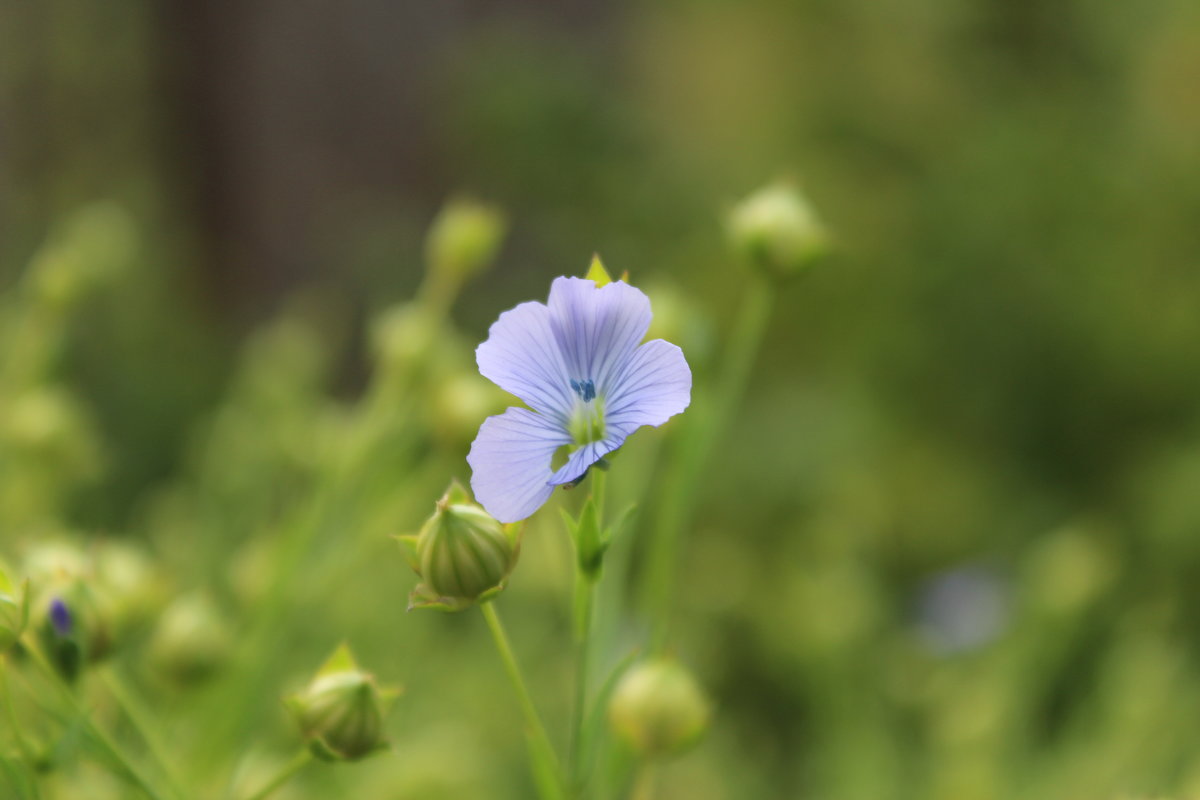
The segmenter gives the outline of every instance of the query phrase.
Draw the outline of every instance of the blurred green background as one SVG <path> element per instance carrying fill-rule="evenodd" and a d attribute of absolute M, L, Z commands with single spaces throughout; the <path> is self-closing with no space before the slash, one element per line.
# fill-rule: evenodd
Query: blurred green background
<path fill-rule="evenodd" d="M 681 554 L 671 646 L 708 688 L 717 710 L 709 738 L 659 776 L 661 798 L 1095 798 L 1200 793 L 1200 282 L 1200 6 L 1190 1 L 960 0 L 673 2 L 344 3 L 0 1 L 0 549 L 13 563 L 47 540 L 134 542 L 159 562 L 168 600 L 201 590 L 223 610 L 235 653 L 223 674 L 187 693 L 158 687 L 136 642 L 116 663 L 148 692 L 192 773 L 286 756 L 295 739 L 278 700 L 345 638 L 379 677 L 408 688 L 389 724 L 395 751 L 356 767 L 314 770 L 287 790 L 299 797 L 530 797 L 515 710 L 477 615 L 403 614 L 413 578 L 387 534 L 415 530 L 450 477 L 469 478 L 464 456 L 480 419 L 507 404 L 473 373 L 471 352 L 500 310 L 544 296 L 554 275 L 582 274 L 593 251 L 652 293 L 663 326 L 688 354 L 700 393 L 710 388 L 747 274 L 729 253 L 721 220 L 738 199 L 778 175 L 796 178 L 837 240 L 835 254 L 803 280 L 784 285 L 743 406 L 715 450 Z M 570 560 L 554 512 L 535 520 L 510 590 L 499 599 L 554 724 L 565 724 Z M 465 287 L 447 323 L 422 327 L 403 315 L 422 278 L 423 232 L 446 198 L 466 192 L 504 208 L 512 229 L 494 268 Z M 675 426 L 633 440 L 613 487 L 631 497 L 650 486 Z M 608 621 L 613 661 L 645 635 L 634 589 L 625 616 Z M 625 553 L 635 588 L 646 514 Z M 52 779 L 69 788 L 98 778 L 66 765 Z"/>

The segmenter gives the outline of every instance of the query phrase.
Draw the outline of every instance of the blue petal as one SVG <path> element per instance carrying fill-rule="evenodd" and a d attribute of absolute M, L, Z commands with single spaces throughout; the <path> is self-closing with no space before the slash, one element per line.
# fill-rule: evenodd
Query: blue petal
<path fill-rule="evenodd" d="M 484 421 L 467 457 L 472 470 L 471 486 L 476 499 L 494 518 L 505 523 L 514 522 L 527 518 L 543 505 L 552 492 L 550 463 L 555 450 L 570 441 L 569 435 L 552 420 L 525 409 L 509 408 L 502 414 L 490 417 Z"/>
<path fill-rule="evenodd" d="M 527 301 L 502 314 L 490 328 L 488 339 L 476 348 L 476 358 L 480 373 L 506 391 L 517 396 L 532 408 L 558 420 L 564 425 L 575 396 L 570 386 L 571 379 L 551 321 L 551 313 L 545 304 Z"/>
<path fill-rule="evenodd" d="M 691 372 L 680 348 L 663 340 L 653 340 L 640 346 L 616 376 L 606 401 L 605 412 L 605 423 L 608 428 L 620 431 L 623 439 L 642 425 L 659 426 L 689 406 L 692 381 Z"/>
<path fill-rule="evenodd" d="M 582 383 L 593 380 L 596 393 L 602 396 L 609 390 L 615 377 L 634 352 L 646 333 L 652 316 L 648 297 L 639 290 L 621 281 L 614 282 L 598 289 L 592 280 L 561 276 L 552 283 L 548 304 L 552 328 L 570 378 Z"/>
<path fill-rule="evenodd" d="M 603 440 L 586 444 L 571 453 L 566 463 L 549 478 L 549 482 L 555 486 L 571 483 L 577 480 L 596 462 L 622 445 L 627 437 L 625 433 L 619 430 L 610 430 Z"/>

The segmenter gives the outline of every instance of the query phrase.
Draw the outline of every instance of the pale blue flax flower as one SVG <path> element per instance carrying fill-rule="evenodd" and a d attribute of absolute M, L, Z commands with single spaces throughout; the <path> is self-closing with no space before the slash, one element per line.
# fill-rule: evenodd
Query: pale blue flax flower
<path fill-rule="evenodd" d="M 511 408 L 484 421 L 468 455 L 474 496 L 495 519 L 507 523 L 525 519 L 546 502 L 556 486 L 578 482 L 593 464 L 622 445 L 627 437 L 643 425 L 659 426 L 689 406 L 692 378 L 681 349 L 661 339 L 641 343 L 652 317 L 648 296 L 620 280 L 600 287 L 590 279 L 559 277 L 552 282 L 548 303 L 527 302 L 501 314 L 475 353 L 481 374 L 526 403 L 531 409 Z M 566 447 L 570 453 L 557 471 L 550 466 L 556 450 Z"/>

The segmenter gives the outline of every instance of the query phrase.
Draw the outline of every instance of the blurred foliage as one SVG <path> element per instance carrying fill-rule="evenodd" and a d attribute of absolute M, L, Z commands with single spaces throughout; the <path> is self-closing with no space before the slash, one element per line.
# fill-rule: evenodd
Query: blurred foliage
<path fill-rule="evenodd" d="M 423 155 L 439 191 L 371 187 L 361 220 L 294 231 L 299 243 L 326 260 L 314 289 L 246 300 L 213 283 L 211 234 L 186 198 L 206 164 L 179 157 L 176 102 L 156 79 L 170 41 L 149 3 L 0 2 L 0 347 L 0 556 L 18 566 L 46 543 L 70 543 L 90 576 L 120 543 L 156 564 L 150 603 L 104 666 L 141 692 L 197 796 L 258 787 L 298 744 L 282 704 L 343 639 L 382 681 L 407 687 L 387 725 L 392 751 L 351 767 L 311 767 L 279 797 L 529 797 L 515 708 L 477 615 L 404 615 L 413 579 L 389 534 L 415 532 L 450 476 L 468 477 L 463 457 L 480 420 L 506 403 L 473 369 L 471 351 L 499 310 L 543 294 L 551 276 L 582 272 L 593 249 L 652 293 L 661 334 L 684 346 L 701 392 L 709 390 L 746 277 L 726 249 L 720 218 L 736 199 L 782 171 L 800 180 L 835 242 L 831 262 L 776 293 L 775 312 L 743 409 L 717 447 L 684 540 L 671 643 L 715 700 L 712 731 L 694 752 L 658 771 L 659 798 L 779 797 L 1084 800 L 1200 794 L 1200 762 L 1189 743 L 1200 734 L 1200 584 L 1200 370 L 1200 269 L 1200 7 L 1180 0 L 1132 4 L 982 0 L 631 3 L 612 10 L 596 34 L 557 26 L 530 4 L 496 16 L 459 17 L 422 74 L 393 76 L 425 86 Z M 570 553 L 552 512 L 532 521 L 503 606 L 520 656 L 543 697 L 568 697 Z M 468 285 L 450 312 L 419 290 L 419 236 L 444 192 L 462 186 L 502 205 L 514 231 L 495 268 Z M 662 468 L 678 450 L 668 429 L 631 440 L 612 475 L 613 496 L 644 499 L 637 532 L 616 542 L 597 621 L 617 659 L 646 635 L 636 586 Z M 98 772 L 82 733 L 51 718 L 33 732 L 47 746 L 44 797 L 123 797 L 124 784 Z M 102 683 L 85 676 L 83 689 L 101 721 L 139 748 Z M 263 310 L 249 335 L 221 311 L 246 302 Z M 180 626 L 218 644 L 189 654 Z M 545 706 L 553 729 L 566 726 L 565 701 Z"/>

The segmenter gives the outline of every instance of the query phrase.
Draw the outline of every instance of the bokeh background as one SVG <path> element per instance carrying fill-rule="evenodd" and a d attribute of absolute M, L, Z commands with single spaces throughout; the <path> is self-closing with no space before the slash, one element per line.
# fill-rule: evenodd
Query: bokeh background
<path fill-rule="evenodd" d="M 707 464 L 680 554 L 671 646 L 706 685 L 717 709 L 709 737 L 659 777 L 661 798 L 1095 798 L 1200 793 L 1200 200 L 1200 6 L 1190 1 L 984 0 L 482 3 L 0 0 L 0 416 L 0 549 L 14 563 L 47 541 L 130 544 L 154 561 L 162 606 L 199 591 L 219 609 L 231 655 L 215 678 L 182 692 L 154 682 L 151 620 L 115 664 L 150 695 L 191 782 L 285 758 L 296 740 L 279 702 L 343 638 L 380 677 L 408 688 L 389 724 L 395 750 L 360 766 L 312 770 L 287 791 L 299 797 L 530 797 L 515 709 L 477 615 L 404 614 L 413 578 L 387 534 L 416 529 L 450 476 L 469 477 L 463 458 L 479 420 L 506 404 L 473 375 L 470 354 L 500 310 L 544 295 L 553 276 L 583 272 L 593 251 L 645 288 L 697 373 L 697 393 L 712 385 L 747 273 L 728 250 L 722 219 L 739 198 L 780 175 L 799 182 L 836 240 L 835 253 L 802 280 L 784 284 L 744 403 Z M 501 604 L 556 726 L 567 719 L 570 558 L 552 509 L 532 525 L 522 562 Z M 503 207 L 511 230 L 494 267 L 465 287 L 446 325 L 423 328 L 403 315 L 422 280 L 424 231 L 446 198 L 467 194 Z M 670 454 L 671 425 L 632 444 L 613 489 L 653 507 L 656 466 Z M 643 640 L 636 579 L 647 514 L 625 543 L 626 615 L 608 622 L 613 660 Z M 102 780 L 67 757 L 50 779 L 64 795 Z M 389 388 L 389 361 L 439 364 Z"/>

